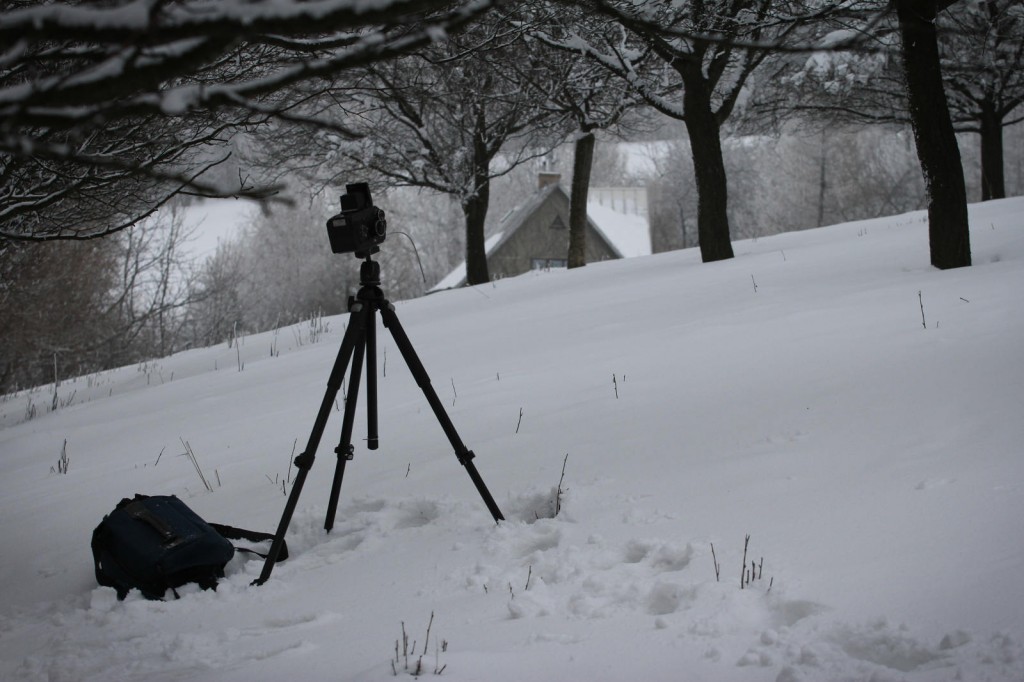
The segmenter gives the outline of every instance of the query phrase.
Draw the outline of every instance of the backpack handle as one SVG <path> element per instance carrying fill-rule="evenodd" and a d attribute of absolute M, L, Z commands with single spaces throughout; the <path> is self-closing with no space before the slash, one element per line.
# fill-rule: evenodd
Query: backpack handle
<path fill-rule="evenodd" d="M 180 542 L 181 538 L 177 536 L 169 524 L 159 517 L 153 514 L 152 510 L 146 507 L 140 501 L 136 501 L 124 507 L 124 511 L 132 518 L 144 522 L 156 531 L 162 537 L 164 546 L 172 547 Z"/>

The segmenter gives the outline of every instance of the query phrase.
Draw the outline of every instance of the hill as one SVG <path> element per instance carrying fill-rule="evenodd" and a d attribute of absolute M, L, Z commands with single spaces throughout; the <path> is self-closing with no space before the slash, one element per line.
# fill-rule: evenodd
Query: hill
<path fill-rule="evenodd" d="M 922 212 L 735 243 L 736 259 L 705 265 L 692 250 L 523 276 L 397 304 L 397 313 L 508 522 L 494 525 L 386 332 L 379 333 L 381 449 L 365 450 L 365 399 L 356 420 L 356 457 L 348 468 L 334 532 L 322 531 L 341 413 L 332 418 L 287 537 L 293 554 L 262 587 L 249 587 L 263 563 L 238 555 L 216 593 L 186 589 L 177 601 L 148 602 L 132 594 L 124 603 L 93 580 L 88 536 L 119 499 L 136 493 L 177 495 L 208 520 L 273 531 L 283 509 L 293 455 L 309 435 L 346 319 L 321 320 L 106 373 L 6 398 L 0 404 L 0 678 L 12 680 L 374 680 L 407 675 L 401 654 L 393 673 L 396 643 L 404 631 L 420 644 L 431 627 L 422 671 L 452 680 L 1024 680 L 1024 493 L 1024 360 L 1024 198 L 972 206 L 973 268 L 941 272 L 928 266 L 927 227 Z M 740 589 L 745 537 L 761 578 Z M 208 493 L 184 452 L 186 441 L 214 490 Z M 63 451 L 68 473 L 55 471 Z"/>

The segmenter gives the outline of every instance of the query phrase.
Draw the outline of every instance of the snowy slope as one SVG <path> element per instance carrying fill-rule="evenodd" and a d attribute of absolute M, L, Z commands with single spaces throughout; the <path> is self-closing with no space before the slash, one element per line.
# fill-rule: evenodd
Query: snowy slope
<path fill-rule="evenodd" d="M 368 452 L 357 442 L 333 533 L 322 531 L 341 414 L 334 414 L 287 537 L 294 557 L 278 565 L 266 586 L 250 587 L 262 563 L 237 556 L 217 593 L 188 591 L 177 602 L 118 601 L 94 582 L 88 543 L 91 530 L 122 496 L 175 493 L 209 520 L 272 531 L 281 515 L 293 447 L 303 449 L 346 321 L 335 317 L 326 336 L 314 342 L 302 326 L 247 338 L 240 347 L 202 349 L 60 385 L 57 411 L 51 411 L 52 387 L 5 398 L 0 412 L 0 680 L 375 680 L 389 678 L 403 626 L 419 648 L 408 663 L 414 669 L 433 613 L 423 671 L 452 680 L 1024 680 L 1024 419 L 1024 199 L 1013 199 L 971 207 L 974 267 L 940 273 L 928 265 L 926 224 L 922 212 L 736 243 L 734 260 L 702 265 L 695 250 L 529 275 L 398 304 L 397 311 L 454 422 L 508 521 L 494 525 L 385 331 L 380 334 L 380 451 Z M 762 577 L 740 590 L 740 566 L 748 533 L 748 560 L 763 561 Z M 188 441 L 215 491 L 205 491 L 180 441 Z M 564 463 L 562 513 L 549 518 Z M 69 471 L 54 473 L 65 439 Z M 365 434 L 361 405 L 356 437 Z"/>

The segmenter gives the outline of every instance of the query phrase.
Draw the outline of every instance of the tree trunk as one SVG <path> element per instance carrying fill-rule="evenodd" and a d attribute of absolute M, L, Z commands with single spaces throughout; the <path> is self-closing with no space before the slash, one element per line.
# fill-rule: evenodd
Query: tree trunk
<path fill-rule="evenodd" d="M 690 140 L 698 195 L 698 239 L 703 263 L 732 258 L 733 254 L 730 237 L 727 210 L 727 181 L 721 147 L 719 124 L 713 112 L 709 87 L 698 66 L 686 69 L 682 74 L 684 85 L 684 120 Z"/>
<path fill-rule="evenodd" d="M 969 266 L 971 262 L 970 241 L 965 184 L 959 151 L 943 87 L 935 25 L 936 0 L 895 0 L 901 36 L 901 49 L 906 76 L 909 109 L 918 155 L 926 183 L 929 200 L 928 209 L 931 264 L 941 269 Z"/>
<path fill-rule="evenodd" d="M 485 181 L 483 185 L 479 186 L 475 195 L 465 200 L 462 205 L 465 220 L 466 240 L 466 280 L 468 285 L 487 283 L 489 278 L 484 232 L 485 222 L 489 201 L 489 186 Z"/>
<path fill-rule="evenodd" d="M 568 268 L 582 267 L 586 265 L 586 244 L 587 202 L 596 136 L 589 129 L 584 129 L 575 143 L 573 173 L 570 198 Z"/>
<path fill-rule="evenodd" d="M 489 201 L 489 158 L 484 133 L 487 129 L 482 108 L 477 111 L 476 120 L 476 129 L 473 142 L 474 164 L 474 189 L 470 196 L 463 199 L 462 206 L 465 219 L 466 237 L 466 280 L 468 285 L 487 283 L 490 279 L 489 275 L 485 245 L 485 224 Z"/>
<path fill-rule="evenodd" d="M 1003 147 L 1003 127 L 994 105 L 986 101 L 982 105 L 981 128 L 981 175 L 982 201 L 1005 198 L 1006 194 L 1005 189 Z"/>
<path fill-rule="evenodd" d="M 679 224 L 681 233 L 682 243 L 681 248 L 685 249 L 689 248 L 687 231 L 686 220 L 686 209 L 684 203 L 680 201 L 679 206 Z"/>
<path fill-rule="evenodd" d="M 825 131 L 822 131 L 819 165 L 818 209 L 817 222 L 818 227 L 824 226 L 825 222 L 825 203 L 827 187 L 827 137 Z"/>

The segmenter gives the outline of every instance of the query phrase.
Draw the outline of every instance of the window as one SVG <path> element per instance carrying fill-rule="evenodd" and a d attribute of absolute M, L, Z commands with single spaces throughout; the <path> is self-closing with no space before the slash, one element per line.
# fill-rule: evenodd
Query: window
<path fill-rule="evenodd" d="M 560 215 L 557 215 L 550 225 L 550 229 L 562 230 L 566 229 L 566 226 L 562 219 Z"/>
<path fill-rule="evenodd" d="M 536 270 L 547 270 L 553 268 L 563 268 L 567 267 L 567 259 L 547 258 L 531 258 L 531 269 Z"/>

